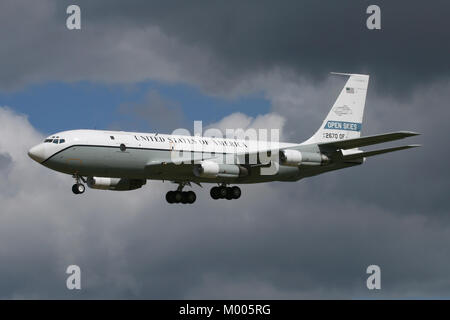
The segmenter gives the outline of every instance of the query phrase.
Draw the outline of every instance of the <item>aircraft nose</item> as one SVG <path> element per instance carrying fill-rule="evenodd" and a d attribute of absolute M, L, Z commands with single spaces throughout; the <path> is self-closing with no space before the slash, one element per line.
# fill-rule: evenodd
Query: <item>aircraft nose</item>
<path fill-rule="evenodd" d="M 45 160 L 46 155 L 45 152 L 45 148 L 43 144 L 39 144 L 31 148 L 28 152 L 29 157 L 36 161 L 36 162 L 40 163 Z"/>

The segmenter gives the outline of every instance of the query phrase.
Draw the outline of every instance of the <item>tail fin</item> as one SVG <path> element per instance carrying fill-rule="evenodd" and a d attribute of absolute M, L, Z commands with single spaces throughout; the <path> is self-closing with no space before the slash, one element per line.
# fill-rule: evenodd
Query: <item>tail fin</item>
<path fill-rule="evenodd" d="M 339 140 L 356 138 L 360 137 L 361 130 L 366 96 L 369 80 L 369 75 L 338 73 L 331 73 L 333 74 L 349 76 L 349 78 L 330 111 L 321 126 L 311 138 L 304 142 L 305 144 L 314 143 L 329 142 Z"/>

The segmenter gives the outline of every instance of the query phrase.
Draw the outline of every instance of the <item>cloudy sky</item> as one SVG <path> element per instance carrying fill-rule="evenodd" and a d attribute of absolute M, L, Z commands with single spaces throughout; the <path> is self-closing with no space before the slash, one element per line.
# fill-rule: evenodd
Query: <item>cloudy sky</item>
<path fill-rule="evenodd" d="M 450 175 L 447 164 L 450 153 L 447 143 L 450 93 L 450 30 L 448 1 L 375 1 L 381 8 L 381 30 L 370 31 L 366 27 L 368 1 L 220 1 L 104 1 L 8 0 L 0 2 L 0 182 L 0 298 L 268 298 L 450 298 L 450 208 L 448 197 Z M 332 71 L 371 74 L 362 135 L 409 129 L 423 133 L 407 142 L 424 144 L 421 148 L 371 158 L 361 166 L 295 182 L 243 186 L 243 196 L 237 201 L 211 201 L 208 186 L 197 188 L 196 205 L 167 205 L 163 195 L 175 185 L 150 181 L 142 190 L 117 193 L 89 189 L 82 197 L 71 194 L 72 178 L 43 168 L 27 157 L 26 151 L 48 134 L 62 130 L 88 128 L 170 132 L 179 126 L 191 130 L 195 119 L 221 128 L 234 127 L 280 128 L 285 141 L 302 142 L 319 126 L 346 80 L 328 74 Z M 382 290 L 375 292 L 366 289 L 366 268 L 373 263 L 382 267 Z M 73 263 L 82 267 L 82 291 L 66 290 L 66 268 Z M 70 31 L 66 28 L 66 7 L 74 2 L 81 7 L 82 30 Z"/>

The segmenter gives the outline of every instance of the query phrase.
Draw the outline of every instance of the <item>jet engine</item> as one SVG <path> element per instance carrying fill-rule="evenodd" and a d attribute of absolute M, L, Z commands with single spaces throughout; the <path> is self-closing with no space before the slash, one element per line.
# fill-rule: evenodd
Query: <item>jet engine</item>
<path fill-rule="evenodd" d="M 312 165 L 322 165 L 329 162 L 329 158 L 325 155 L 321 153 L 305 152 L 300 152 L 302 151 L 287 149 L 289 150 L 281 150 L 279 155 L 280 159 L 280 163 L 283 165 L 289 166 Z"/>
<path fill-rule="evenodd" d="M 142 185 L 146 184 L 146 180 L 136 179 L 120 178 L 98 177 L 89 177 L 87 180 L 87 184 L 89 187 L 94 189 L 109 190 L 123 191 L 134 190 L 142 187 Z"/>
<path fill-rule="evenodd" d="M 244 167 L 239 165 L 223 164 L 219 164 L 215 162 L 211 161 L 202 161 L 201 163 L 196 165 L 193 171 L 195 176 L 205 178 L 214 178 L 218 177 L 225 178 L 233 178 L 242 177 L 248 175 L 248 170 Z"/>

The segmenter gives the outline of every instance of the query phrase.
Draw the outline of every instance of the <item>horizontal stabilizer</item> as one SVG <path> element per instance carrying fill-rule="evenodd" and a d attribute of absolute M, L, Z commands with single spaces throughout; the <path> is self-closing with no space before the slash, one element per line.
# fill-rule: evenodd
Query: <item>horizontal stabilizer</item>
<path fill-rule="evenodd" d="M 330 72 L 330 74 L 334 75 L 349 76 L 359 76 L 360 74 L 343 73 L 341 72 Z"/>
<path fill-rule="evenodd" d="M 343 158 L 344 161 L 359 159 L 364 157 L 368 157 L 381 154 L 397 151 L 411 148 L 420 147 L 421 145 L 416 144 L 414 145 L 409 145 L 397 147 L 382 149 L 372 151 L 362 152 L 352 154 L 344 155 Z"/>
<path fill-rule="evenodd" d="M 319 147 L 323 148 L 344 149 L 351 149 L 365 146 L 387 142 L 401 139 L 413 136 L 419 135 L 419 133 L 407 131 L 401 131 L 397 132 L 389 133 L 382 134 L 351 139 L 339 140 L 331 142 L 319 143 Z"/>

